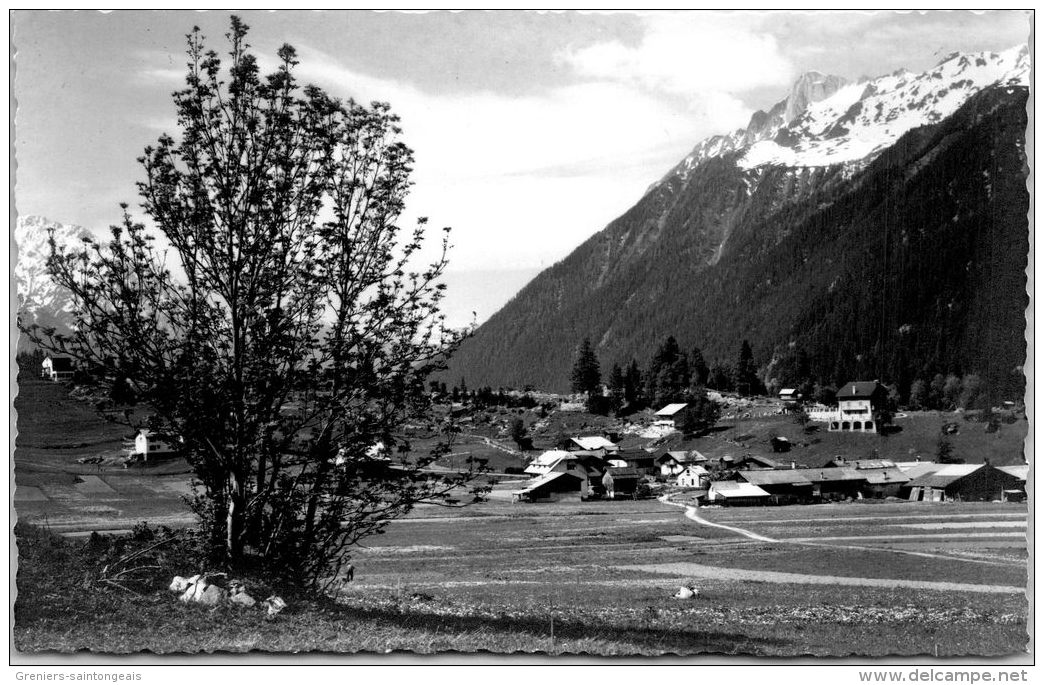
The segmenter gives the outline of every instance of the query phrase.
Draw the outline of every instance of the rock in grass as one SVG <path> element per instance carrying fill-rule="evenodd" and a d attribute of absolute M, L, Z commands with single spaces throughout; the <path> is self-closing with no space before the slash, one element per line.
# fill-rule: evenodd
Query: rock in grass
<path fill-rule="evenodd" d="M 693 599 L 699 595 L 699 591 L 696 587 L 682 586 L 674 596 L 674 598 L 681 599 Z"/>
<path fill-rule="evenodd" d="M 287 607 L 286 601 L 276 595 L 272 595 L 264 601 L 263 605 L 266 609 L 268 617 L 274 617 Z"/>
<path fill-rule="evenodd" d="M 202 604 L 209 606 L 218 606 L 227 602 L 229 597 L 226 590 L 216 585 L 208 584 L 200 595 L 197 601 Z"/>
<path fill-rule="evenodd" d="M 171 592 L 182 593 L 192 584 L 188 578 L 179 576 L 175 576 L 170 584 L 169 589 Z"/>

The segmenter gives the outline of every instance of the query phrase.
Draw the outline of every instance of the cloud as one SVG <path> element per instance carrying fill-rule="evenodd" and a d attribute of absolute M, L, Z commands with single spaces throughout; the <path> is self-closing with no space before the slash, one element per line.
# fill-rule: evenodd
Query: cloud
<path fill-rule="evenodd" d="M 713 92 L 696 104 L 655 95 L 631 83 L 589 80 L 524 95 L 489 92 L 430 92 L 408 82 L 374 77 L 351 68 L 328 55 L 299 43 L 298 79 L 319 85 L 334 95 L 363 101 L 384 100 L 401 116 L 405 142 L 415 150 L 416 160 L 410 211 L 431 217 L 434 225 L 454 225 L 455 263 L 460 268 L 498 268 L 545 265 L 558 259 L 638 200 L 647 186 L 665 173 L 701 138 L 743 125 L 751 111 L 729 93 Z"/>
<path fill-rule="evenodd" d="M 615 40 L 562 51 L 557 58 L 583 77 L 620 83 L 634 84 L 653 91 L 681 97 L 694 104 L 709 96 L 720 98 L 758 88 L 789 83 L 795 75 L 794 67 L 781 51 L 774 35 L 755 27 L 759 22 L 752 15 L 698 12 L 656 13 L 643 16 L 644 33 L 636 45 L 629 46 Z"/>

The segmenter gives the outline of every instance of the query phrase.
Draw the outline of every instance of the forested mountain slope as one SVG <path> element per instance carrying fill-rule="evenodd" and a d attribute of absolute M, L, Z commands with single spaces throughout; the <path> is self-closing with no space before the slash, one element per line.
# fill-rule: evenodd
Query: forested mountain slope
<path fill-rule="evenodd" d="M 890 124 L 898 118 L 870 105 L 879 82 L 861 85 L 862 97 L 829 126 L 811 124 L 809 111 L 836 107 L 846 86 L 761 142 L 722 145 L 698 158 L 688 157 L 631 209 L 537 278 L 478 330 L 452 360 L 447 379 L 465 378 L 470 386 L 531 386 L 566 391 L 574 348 L 583 337 L 590 337 L 604 366 L 636 358 L 643 365 L 664 335 L 675 334 L 683 348 L 699 344 L 708 359 L 732 360 L 742 340 L 748 338 L 761 365 L 788 348 L 805 351 L 816 379 L 835 384 L 850 378 L 875 378 L 899 384 L 903 392 L 914 377 L 930 378 L 933 373 L 978 373 L 999 393 L 1020 393 L 1025 331 L 1028 194 L 1025 183 L 1025 75 L 998 68 L 997 79 L 977 89 L 962 64 L 988 63 L 982 56 L 955 56 L 927 75 L 887 77 L 909 102 L 903 118 L 926 102 L 946 104 L 919 112 L 919 117 L 898 137 Z M 839 141 L 861 126 L 886 142 L 859 159 Z M 839 161 L 822 165 L 792 166 L 765 155 L 766 140 L 793 163 L 795 149 Z M 886 136 L 864 120 L 867 108 L 879 118 Z M 865 140 L 852 138 L 853 151 L 865 152 Z M 958 104 L 953 101 L 953 88 L 968 89 Z M 936 89 L 924 95 L 925 82 Z"/>

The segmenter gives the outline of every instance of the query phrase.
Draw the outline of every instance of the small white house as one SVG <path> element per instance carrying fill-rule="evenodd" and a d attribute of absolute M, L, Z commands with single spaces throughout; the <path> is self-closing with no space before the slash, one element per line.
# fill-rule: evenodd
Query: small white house
<path fill-rule="evenodd" d="M 41 365 L 41 377 L 55 382 L 72 378 L 75 372 L 73 360 L 71 357 L 59 356 L 48 356 L 43 361 Z"/>
<path fill-rule="evenodd" d="M 659 426 L 667 426 L 677 428 L 678 423 L 682 416 L 682 411 L 688 406 L 687 403 L 674 403 L 666 406 L 655 413 L 655 420 L 654 425 Z"/>
<path fill-rule="evenodd" d="M 708 470 L 700 465 L 690 465 L 685 467 L 683 471 L 677 476 L 677 485 L 681 487 L 696 487 L 698 488 L 707 487 L 710 475 Z"/>
<path fill-rule="evenodd" d="M 141 455 L 142 460 L 148 461 L 149 457 L 163 456 L 173 454 L 176 450 L 169 438 L 160 436 L 147 430 L 141 430 L 135 439 L 133 451 L 137 455 Z"/>

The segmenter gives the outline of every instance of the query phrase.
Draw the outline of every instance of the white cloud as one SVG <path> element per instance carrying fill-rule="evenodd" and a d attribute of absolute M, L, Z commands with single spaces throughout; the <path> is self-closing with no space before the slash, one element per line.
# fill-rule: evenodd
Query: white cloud
<path fill-rule="evenodd" d="M 514 96 L 494 92 L 433 94 L 403 82 L 377 78 L 351 70 L 325 54 L 299 45 L 299 79 L 319 85 L 336 95 L 361 101 L 386 100 L 401 117 L 405 140 L 416 152 L 413 196 L 408 204 L 410 212 L 431 217 L 433 224 L 454 226 L 454 268 L 468 269 L 550 265 L 636 202 L 649 184 L 678 162 L 700 138 L 745 124 L 750 111 L 728 93 L 712 93 L 694 107 L 672 98 L 662 98 L 627 83 L 597 81 L 556 88 L 534 95 Z"/>
<path fill-rule="evenodd" d="M 700 12 L 658 13 L 643 15 L 644 34 L 637 46 L 626 46 L 616 40 L 565 51 L 557 57 L 582 76 L 610 81 L 636 84 L 649 89 L 682 97 L 692 102 L 698 102 L 709 94 L 734 94 L 755 88 L 787 83 L 794 75 L 794 68 L 781 52 L 775 36 L 754 29 L 751 15 Z"/>

